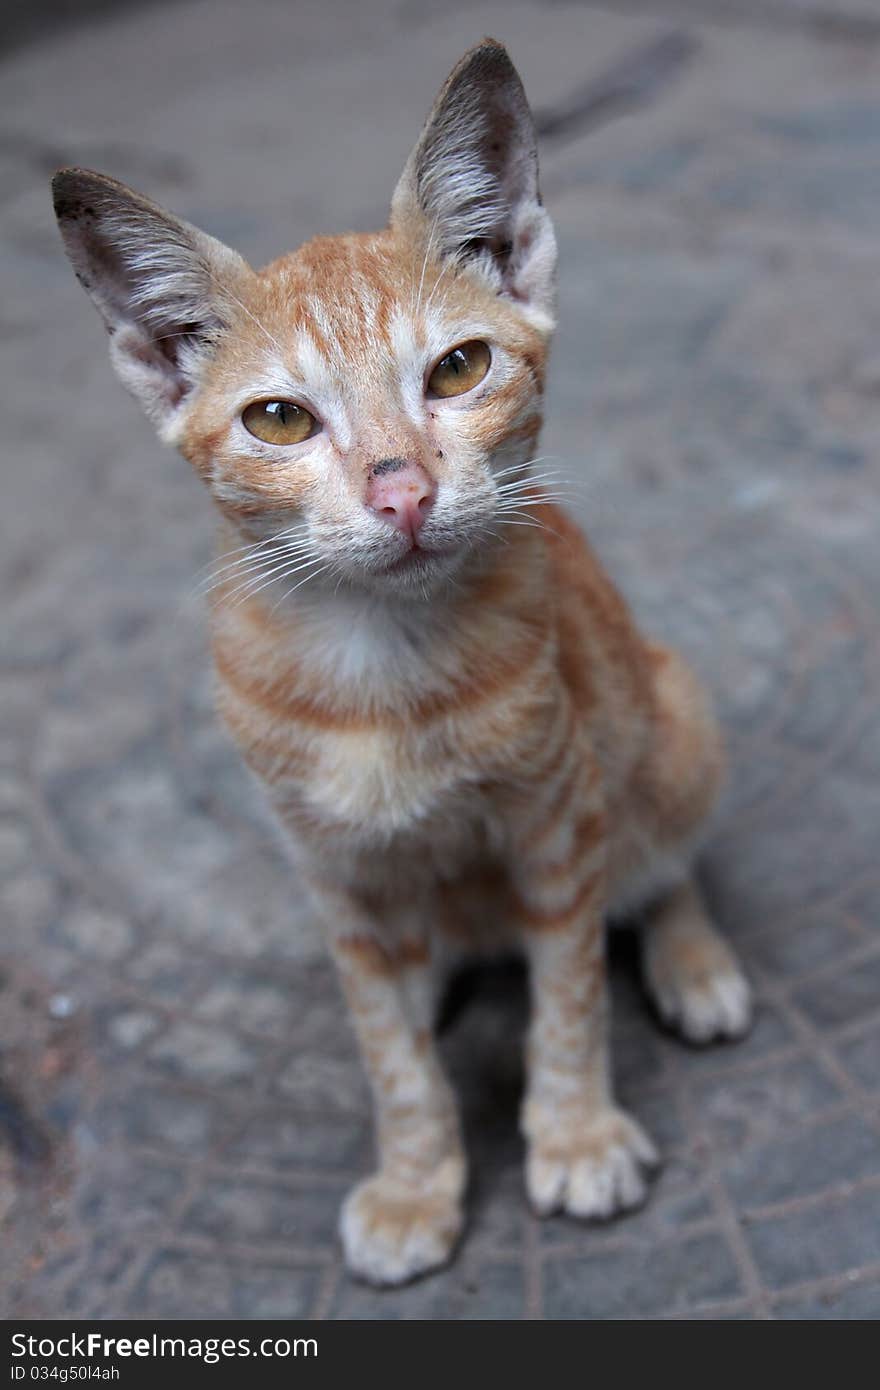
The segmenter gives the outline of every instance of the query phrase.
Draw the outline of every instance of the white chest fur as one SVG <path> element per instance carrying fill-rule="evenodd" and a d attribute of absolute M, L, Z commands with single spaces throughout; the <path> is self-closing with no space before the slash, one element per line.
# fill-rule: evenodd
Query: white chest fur
<path fill-rule="evenodd" d="M 361 831 L 366 837 L 380 839 L 440 821 L 473 820 L 475 796 L 479 799 L 479 771 L 456 745 L 453 731 L 416 729 L 401 722 L 398 726 L 364 729 L 323 736 L 311 745 L 317 761 L 305 789 L 310 806 L 330 822 L 342 822 Z"/>
<path fill-rule="evenodd" d="M 298 731 L 309 747 L 309 769 L 300 789 L 312 811 L 331 824 L 345 824 L 370 838 L 385 839 L 429 822 L 460 821 L 479 798 L 478 787 L 486 768 L 468 740 L 456 703 L 455 690 L 479 672 L 467 672 L 439 614 L 427 625 L 423 611 L 402 603 L 395 608 L 353 599 L 335 603 L 332 615 L 318 610 L 298 625 L 291 651 L 290 669 L 307 672 L 312 699 L 317 691 L 326 706 L 346 712 L 335 722 Z M 284 666 L 284 652 L 275 652 L 275 660 Z"/>

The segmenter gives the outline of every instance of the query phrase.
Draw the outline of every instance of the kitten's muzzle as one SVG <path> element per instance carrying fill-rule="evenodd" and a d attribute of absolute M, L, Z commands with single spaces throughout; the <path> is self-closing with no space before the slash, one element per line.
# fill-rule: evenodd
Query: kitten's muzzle
<path fill-rule="evenodd" d="M 437 491 L 436 483 L 421 465 L 401 459 L 386 459 L 374 465 L 369 474 L 365 500 L 366 506 L 382 520 L 404 534 L 414 544 L 435 500 Z"/>

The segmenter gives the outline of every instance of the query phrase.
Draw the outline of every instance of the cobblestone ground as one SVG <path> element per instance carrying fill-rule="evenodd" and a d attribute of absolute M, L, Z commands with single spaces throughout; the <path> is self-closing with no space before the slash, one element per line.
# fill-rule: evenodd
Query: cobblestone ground
<path fill-rule="evenodd" d="M 880 7 L 875 3 L 532 3 L 420 6 L 409 0 L 288 5 L 214 0 L 109 16 L 8 52 L 0 71 L 3 421 L 2 899 L 0 1216 L 4 1218 L 3 1302 L 7 1313 L 43 1316 L 860 1318 L 880 1315 L 880 940 L 878 630 L 880 499 Z M 646 623 L 683 646 L 714 688 L 732 744 L 731 791 L 705 863 L 707 891 L 758 987 L 758 1025 L 743 1045 L 694 1052 L 658 1031 L 639 992 L 625 935 L 614 953 L 615 1067 L 622 1096 L 662 1142 L 667 1162 L 644 1211 L 601 1227 L 532 1220 L 524 1204 L 516 1123 L 524 985 L 514 973 L 486 977 L 444 1038 L 476 1158 L 469 1233 L 451 1269 L 404 1291 L 377 1294 L 343 1275 L 334 1233 L 339 1197 L 371 1161 L 366 1094 L 332 977 L 261 803 L 213 719 L 196 576 L 210 554 L 210 510 L 182 461 L 163 451 L 109 374 L 101 329 L 63 261 L 50 217 L 45 175 L 63 161 L 113 171 L 261 261 L 316 231 L 376 225 L 433 90 L 458 54 L 484 31 L 508 41 L 542 117 L 545 185 L 562 246 L 562 313 L 545 444 L 572 478 L 573 506 Z"/>

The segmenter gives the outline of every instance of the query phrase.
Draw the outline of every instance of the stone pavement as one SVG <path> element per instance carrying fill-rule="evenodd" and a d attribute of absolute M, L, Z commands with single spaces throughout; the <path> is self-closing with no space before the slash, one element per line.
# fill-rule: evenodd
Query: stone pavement
<path fill-rule="evenodd" d="M 87 21 L 8 52 L 0 69 L 0 306 L 4 440 L 1 845 L 4 936 L 0 964 L 0 1195 L 3 1312 L 38 1316 L 863 1318 L 880 1316 L 880 639 L 880 9 L 874 0 L 632 0 L 613 6 L 529 0 L 434 7 L 404 0 L 298 2 L 193 0 Z M 403 1291 L 377 1294 L 341 1271 L 334 1226 L 341 1193 L 371 1162 L 365 1091 L 335 985 L 261 802 L 213 719 L 196 576 L 211 554 L 210 509 L 183 462 L 160 448 L 109 372 L 101 328 L 60 255 L 45 179 L 63 161 L 88 164 L 126 179 L 261 261 L 317 231 L 376 225 L 433 92 L 458 54 L 485 31 L 507 41 L 542 118 L 544 183 L 562 246 L 562 318 L 544 445 L 570 477 L 574 508 L 647 624 L 685 648 L 713 687 L 731 739 L 732 785 L 706 860 L 706 889 L 759 989 L 758 1026 L 743 1045 L 694 1052 L 658 1032 L 640 995 L 625 934 L 614 948 L 615 1065 L 621 1094 L 662 1143 L 667 1161 L 645 1210 L 602 1227 L 532 1220 L 524 1205 L 516 1124 L 524 982 L 514 971 L 486 975 L 446 1032 L 444 1046 L 465 1106 L 475 1169 L 468 1237 L 451 1269 Z"/>

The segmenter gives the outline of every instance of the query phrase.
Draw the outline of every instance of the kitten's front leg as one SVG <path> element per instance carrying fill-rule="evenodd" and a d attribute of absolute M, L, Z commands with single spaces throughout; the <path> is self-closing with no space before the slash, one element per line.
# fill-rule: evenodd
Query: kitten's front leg
<path fill-rule="evenodd" d="M 614 1102 L 609 1071 L 604 935 L 606 834 L 600 777 L 585 761 L 582 750 L 572 745 L 556 774 L 536 789 L 529 811 L 523 810 L 513 828 L 513 870 L 519 901 L 520 926 L 530 966 L 532 1007 L 527 1060 L 528 1080 L 521 1122 L 528 1142 L 526 1181 L 531 1202 L 541 1216 L 563 1209 L 576 1216 L 603 1218 L 638 1204 L 646 1194 L 642 1168 L 657 1162 L 657 1154 L 647 1134 Z"/>
<path fill-rule="evenodd" d="M 342 1208 L 340 1228 L 348 1266 L 356 1273 L 377 1284 L 398 1284 L 447 1262 L 462 1228 L 466 1167 L 456 1106 L 437 1054 L 433 1036 L 433 994 L 427 925 L 416 914 L 389 907 L 377 917 L 363 910 L 359 899 L 326 886 L 319 891 L 320 905 L 331 932 L 331 948 L 350 1009 L 374 1096 L 379 1162 L 378 1172 L 351 1191 Z"/>

